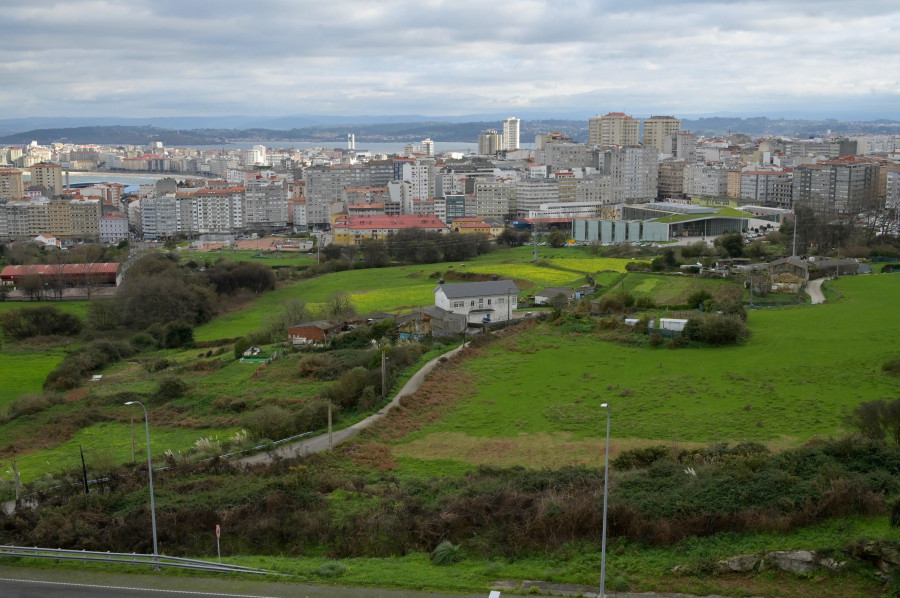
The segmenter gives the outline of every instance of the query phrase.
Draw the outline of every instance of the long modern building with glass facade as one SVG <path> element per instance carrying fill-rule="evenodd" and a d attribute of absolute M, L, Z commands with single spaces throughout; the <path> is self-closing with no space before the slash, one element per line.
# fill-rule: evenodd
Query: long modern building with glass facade
<path fill-rule="evenodd" d="M 652 242 L 666 242 L 685 237 L 714 237 L 729 233 L 747 231 L 751 215 L 733 208 L 717 208 L 686 204 L 661 202 L 634 205 L 623 205 L 621 209 L 621 219 L 613 220 L 594 218 L 577 218 L 573 223 L 575 241 L 593 243 Z"/>

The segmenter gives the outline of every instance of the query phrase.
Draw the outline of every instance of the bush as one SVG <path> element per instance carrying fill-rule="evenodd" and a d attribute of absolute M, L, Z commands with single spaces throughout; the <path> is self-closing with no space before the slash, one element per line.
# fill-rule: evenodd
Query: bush
<path fill-rule="evenodd" d="M 0 316 L 0 327 L 7 336 L 16 340 L 22 340 L 29 337 L 57 335 L 64 336 L 75 336 L 81 331 L 82 326 L 79 318 L 71 314 L 63 312 L 53 306 L 40 306 L 38 307 L 29 307 L 11 310 Z"/>
<path fill-rule="evenodd" d="M 281 439 L 320 428 L 327 424 L 328 402 L 323 399 L 308 400 L 291 410 L 278 405 L 267 405 L 243 415 L 241 424 L 246 428 L 257 438 L 270 438 Z M 337 416 L 338 410 L 333 409 L 333 419 Z"/>
<path fill-rule="evenodd" d="M 462 559 L 460 546 L 454 544 L 448 540 L 446 540 L 437 545 L 431 555 L 431 560 L 437 565 L 451 565 Z"/>
<path fill-rule="evenodd" d="M 881 369 L 885 374 L 896 377 L 900 376 L 900 358 L 896 358 L 887 361 L 883 364 Z"/>
<path fill-rule="evenodd" d="M 140 352 L 155 350 L 157 347 L 157 340 L 151 335 L 146 332 L 140 332 L 131 337 L 129 343 L 135 351 Z"/>
<path fill-rule="evenodd" d="M 169 400 L 183 396 L 188 388 L 186 383 L 174 375 L 165 375 L 159 382 L 157 388 L 156 396 L 162 399 Z"/>
<path fill-rule="evenodd" d="M 735 344 L 746 340 L 749 336 L 749 330 L 744 322 L 738 317 L 727 315 L 723 316 L 715 315 L 710 315 L 704 318 L 690 318 L 685 326 L 683 334 L 687 339 L 713 345 L 722 345 Z"/>
<path fill-rule="evenodd" d="M 347 569 L 345 565 L 337 561 L 329 561 L 319 566 L 315 571 L 315 574 L 320 577 L 329 578 L 339 577 L 345 573 Z"/>
<path fill-rule="evenodd" d="M 163 347 L 168 348 L 172 348 L 189 347 L 193 346 L 194 341 L 193 330 L 189 324 L 181 321 L 174 321 L 166 324 L 163 329 Z"/>

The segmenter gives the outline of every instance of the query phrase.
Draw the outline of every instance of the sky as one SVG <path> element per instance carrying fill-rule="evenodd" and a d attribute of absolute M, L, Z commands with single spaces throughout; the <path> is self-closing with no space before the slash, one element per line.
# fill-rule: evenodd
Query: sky
<path fill-rule="evenodd" d="M 3 118 L 53 116 L 105 116 L 128 117 L 252 115 L 434 115 L 507 114 L 526 118 L 585 117 L 619 110 L 635 116 L 669 114 L 686 118 L 708 115 L 900 120 L 900 2 L 875 0 L 650 1 L 352 0 L 84 0 L 4 2 L 0 14 L 0 114 Z"/>

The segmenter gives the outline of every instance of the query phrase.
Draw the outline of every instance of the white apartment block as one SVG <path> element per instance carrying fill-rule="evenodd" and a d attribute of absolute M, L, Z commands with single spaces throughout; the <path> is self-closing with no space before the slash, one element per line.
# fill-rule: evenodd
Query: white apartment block
<path fill-rule="evenodd" d="M 121 215 L 110 215 L 99 218 L 99 238 L 100 242 L 109 244 L 118 242 L 128 238 L 128 219 Z"/>
<path fill-rule="evenodd" d="M 502 147 L 503 150 L 512 151 L 519 148 L 520 136 L 520 119 L 513 117 L 509 117 L 503 120 Z"/>
<path fill-rule="evenodd" d="M 657 195 L 658 169 L 658 153 L 653 146 L 627 146 L 620 149 L 624 154 L 624 194 L 625 200 L 647 200 L 654 199 Z"/>
<path fill-rule="evenodd" d="M 286 180 L 281 179 L 261 179 L 248 181 L 245 186 L 243 205 L 243 222 L 245 228 L 254 229 L 262 228 L 271 229 L 283 228 L 287 226 L 288 218 L 288 196 Z"/>
<path fill-rule="evenodd" d="M 541 204 L 554 203 L 558 202 L 558 185 L 556 179 L 534 180 L 527 179 L 518 181 L 516 185 L 516 217 L 521 218 L 527 218 L 530 212 L 539 210 Z"/>
<path fill-rule="evenodd" d="M 153 239 L 175 236 L 178 231 L 178 209 L 175 194 L 168 194 L 160 196 L 143 198 L 139 200 L 139 231 L 144 238 Z"/>
<path fill-rule="evenodd" d="M 683 171 L 684 182 L 683 187 L 685 196 L 718 196 L 723 197 L 727 195 L 728 169 L 723 165 L 697 164 L 687 164 Z"/>
<path fill-rule="evenodd" d="M 516 202 L 517 182 L 513 179 L 492 177 L 477 180 L 475 184 L 474 211 L 473 216 L 482 217 L 496 217 L 503 218 L 516 211 Z"/>

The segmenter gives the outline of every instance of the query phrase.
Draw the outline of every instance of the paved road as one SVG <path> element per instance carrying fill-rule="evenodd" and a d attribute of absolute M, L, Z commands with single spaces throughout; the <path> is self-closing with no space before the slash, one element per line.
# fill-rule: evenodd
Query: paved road
<path fill-rule="evenodd" d="M 825 279 L 821 278 L 809 282 L 806 286 L 806 293 L 810 296 L 812 304 L 820 304 L 825 302 L 825 298 L 821 288 Z"/>
<path fill-rule="evenodd" d="M 332 434 L 332 445 L 336 445 L 353 437 L 376 421 L 384 417 L 389 410 L 399 403 L 400 399 L 415 392 L 421 385 L 427 376 L 442 358 L 453 356 L 466 345 L 462 345 L 428 362 L 409 379 L 389 404 L 377 412 L 357 423 Z M 282 458 L 290 458 L 328 450 L 329 446 L 329 438 L 327 433 L 321 435 L 277 448 L 272 454 L 262 453 L 242 458 L 239 462 L 249 464 L 258 464 L 271 462 L 274 456 Z"/>
<path fill-rule="evenodd" d="M 89 570 L 72 570 L 32 569 L 13 567 L 0 567 L 0 596 L 7 598 L 194 598 L 202 597 L 215 598 L 416 598 L 486 598 L 487 594 L 437 594 L 426 592 L 302 585 L 291 583 L 274 583 L 223 578 L 175 577 L 152 574 L 112 574 Z"/>

